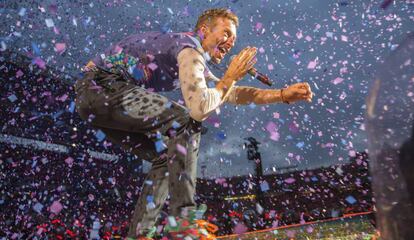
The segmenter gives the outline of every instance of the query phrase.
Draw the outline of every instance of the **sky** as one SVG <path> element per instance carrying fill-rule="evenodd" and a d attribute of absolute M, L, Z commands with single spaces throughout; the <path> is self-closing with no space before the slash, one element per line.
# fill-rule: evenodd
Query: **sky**
<path fill-rule="evenodd" d="M 3 24 L 0 28 L 0 52 L 9 49 L 23 53 L 33 51 L 38 48 L 47 65 L 57 69 L 64 74 L 75 76 L 80 73 L 80 67 L 111 44 L 131 34 L 149 31 L 162 31 L 183 32 L 192 30 L 200 14 L 208 8 L 227 7 L 239 16 L 238 38 L 235 46 L 227 56 L 236 54 L 247 46 L 256 46 L 258 50 L 256 68 L 274 81 L 272 88 L 280 88 L 298 82 L 308 82 L 315 94 L 312 103 L 298 102 L 294 104 L 248 105 L 224 105 L 203 124 L 210 130 L 201 138 L 198 175 L 208 178 L 254 174 L 254 164 L 247 160 L 247 154 L 243 146 L 246 137 L 253 137 L 258 140 L 265 174 L 271 174 L 281 168 L 290 167 L 305 169 L 344 163 L 357 152 L 364 151 L 368 148 L 364 121 L 366 108 L 365 102 L 379 66 L 414 28 L 414 4 L 412 0 L 390 2 L 385 8 L 381 8 L 382 1 L 375 0 L 353 1 L 342 0 L 338 1 L 313 0 L 257 1 L 219 1 L 158 1 L 102 0 L 94 1 L 1 1 L 0 19 Z M 250 77 L 246 77 L 236 84 L 270 89 Z M 172 93 L 162 93 L 176 100 L 181 99 L 180 90 Z M 213 69 L 216 76 L 221 77 L 224 73 Z"/>

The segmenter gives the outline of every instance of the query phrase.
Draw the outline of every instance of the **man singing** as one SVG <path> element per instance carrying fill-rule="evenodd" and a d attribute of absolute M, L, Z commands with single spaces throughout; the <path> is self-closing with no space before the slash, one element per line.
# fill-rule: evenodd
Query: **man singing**
<path fill-rule="evenodd" d="M 297 83 L 283 89 L 261 89 L 244 86 L 235 86 L 255 64 L 256 47 L 246 47 L 232 60 L 225 73 L 220 79 L 214 76 L 207 67 L 207 62 L 218 65 L 234 45 L 237 37 L 238 17 L 228 9 L 211 9 L 203 12 L 199 17 L 193 33 L 166 33 L 150 32 L 131 35 L 113 45 L 86 65 L 83 69 L 85 75 L 75 83 L 77 110 L 82 119 L 89 122 L 93 126 L 102 130 L 110 140 L 135 154 L 139 157 L 152 162 L 152 167 L 146 178 L 131 220 L 128 237 L 134 239 L 151 239 L 156 219 L 168 195 L 170 196 L 170 214 L 179 222 L 193 216 L 196 209 L 194 198 L 196 183 L 197 162 L 202 122 L 223 103 L 229 103 L 241 105 L 250 104 L 291 103 L 301 100 L 311 101 L 313 95 L 307 83 Z M 185 106 L 170 100 L 156 92 L 171 91 L 181 88 Z M 208 88 L 205 80 L 216 81 L 215 87 Z M 191 217 L 188 223 L 193 224 L 196 218 Z"/>

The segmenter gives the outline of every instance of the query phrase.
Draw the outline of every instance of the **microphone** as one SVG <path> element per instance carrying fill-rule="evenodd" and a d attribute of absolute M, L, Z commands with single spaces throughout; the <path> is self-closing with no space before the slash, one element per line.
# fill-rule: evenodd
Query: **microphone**
<path fill-rule="evenodd" d="M 269 86 L 272 86 L 272 83 L 270 79 L 265 75 L 259 72 L 256 68 L 252 67 L 253 68 L 249 69 L 247 73 L 252 76 L 254 77 L 261 82 Z M 235 56 L 236 58 L 236 55 L 232 55 L 230 58 L 230 61 L 232 61 Z"/>
<path fill-rule="evenodd" d="M 252 76 L 253 76 L 258 80 L 263 83 L 269 86 L 272 86 L 272 83 L 270 79 L 265 75 L 257 71 L 257 69 L 253 67 L 249 71 L 248 69 L 248 73 Z"/>

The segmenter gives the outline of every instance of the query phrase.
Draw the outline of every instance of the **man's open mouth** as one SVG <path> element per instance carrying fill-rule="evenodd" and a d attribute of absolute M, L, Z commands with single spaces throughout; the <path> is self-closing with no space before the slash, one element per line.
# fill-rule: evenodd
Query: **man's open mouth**
<path fill-rule="evenodd" d="M 220 52 L 221 54 L 222 52 L 222 55 L 226 54 L 228 51 L 228 49 L 224 47 L 218 47 L 218 48 Z"/>

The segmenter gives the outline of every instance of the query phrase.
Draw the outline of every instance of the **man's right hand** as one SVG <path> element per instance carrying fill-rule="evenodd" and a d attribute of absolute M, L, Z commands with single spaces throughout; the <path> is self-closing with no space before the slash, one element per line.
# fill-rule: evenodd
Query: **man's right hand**
<path fill-rule="evenodd" d="M 233 58 L 223 78 L 226 79 L 231 79 L 234 81 L 238 81 L 242 79 L 246 74 L 254 65 L 257 61 L 258 60 L 254 58 L 257 52 L 257 48 L 248 46 L 248 47 L 244 48 L 238 55 Z"/>
<path fill-rule="evenodd" d="M 243 78 L 249 69 L 250 70 L 253 66 L 257 60 L 254 58 L 256 54 L 257 48 L 253 47 L 247 47 L 240 52 L 237 56 L 233 58 L 226 72 L 221 80 L 217 83 L 216 88 L 220 93 L 221 97 L 225 100 L 228 96 L 228 92 L 235 83 Z"/>

